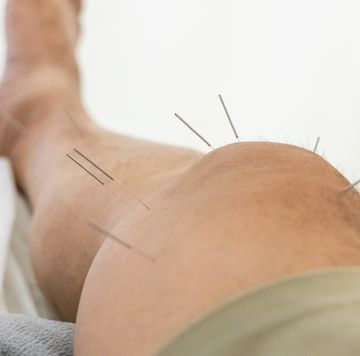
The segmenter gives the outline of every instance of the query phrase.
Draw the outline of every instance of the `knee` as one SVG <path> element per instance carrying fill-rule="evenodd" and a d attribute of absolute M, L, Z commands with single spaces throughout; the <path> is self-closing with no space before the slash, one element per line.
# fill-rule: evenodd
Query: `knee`
<path fill-rule="evenodd" d="M 287 191 L 289 190 L 305 192 L 307 188 L 311 187 L 336 193 L 342 192 L 350 183 L 328 162 L 318 155 L 308 150 L 295 146 L 277 143 L 261 142 L 245 142 L 225 146 L 213 151 L 204 157 L 191 168 L 193 173 L 206 181 L 206 177 L 210 178 L 218 176 L 230 175 L 234 177 L 243 184 L 247 181 L 256 188 L 264 193 L 271 190 Z"/>
<path fill-rule="evenodd" d="M 352 192 L 343 193 L 349 183 L 335 168 L 320 156 L 310 151 L 298 147 L 283 144 L 262 142 L 253 142 L 228 145 L 214 151 L 207 155 L 190 169 L 193 184 L 197 184 L 199 190 L 206 189 L 210 192 L 216 192 L 217 200 L 227 195 L 227 200 L 233 202 L 232 210 L 238 205 L 242 207 L 246 205 L 250 209 L 256 209 L 258 219 L 263 212 L 275 220 L 292 215 L 298 223 L 302 221 L 312 225 L 341 223 L 355 227 L 358 235 L 360 231 L 360 194 Z"/>

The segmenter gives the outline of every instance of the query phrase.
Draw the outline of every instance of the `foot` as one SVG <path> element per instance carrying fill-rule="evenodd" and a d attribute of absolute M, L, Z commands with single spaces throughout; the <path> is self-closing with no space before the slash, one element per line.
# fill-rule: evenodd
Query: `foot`
<path fill-rule="evenodd" d="M 78 97 L 78 76 L 74 53 L 74 48 L 78 32 L 77 14 L 80 9 L 80 0 L 61 1 L 51 0 L 9 0 L 7 7 L 7 29 L 8 52 L 4 74 L 0 87 L 0 155 L 14 157 L 14 151 L 20 141 L 35 127 L 40 125 L 41 121 L 50 116 L 49 113 L 56 108 Z"/>

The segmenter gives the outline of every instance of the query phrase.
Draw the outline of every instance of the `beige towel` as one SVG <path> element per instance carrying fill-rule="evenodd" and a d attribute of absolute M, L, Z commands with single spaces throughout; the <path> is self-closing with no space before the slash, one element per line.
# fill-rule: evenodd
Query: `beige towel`
<path fill-rule="evenodd" d="M 44 318 L 57 319 L 57 316 L 53 309 L 46 300 L 38 286 L 31 265 L 28 246 L 27 236 L 30 219 L 30 213 L 25 200 L 17 193 L 9 161 L 0 158 L 0 313 L 18 313 L 33 316 L 40 316 Z"/>

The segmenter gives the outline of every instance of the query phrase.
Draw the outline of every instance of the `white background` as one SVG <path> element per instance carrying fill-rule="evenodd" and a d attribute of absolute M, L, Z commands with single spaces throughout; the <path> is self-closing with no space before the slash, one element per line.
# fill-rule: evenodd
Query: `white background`
<path fill-rule="evenodd" d="M 79 50 L 79 59 L 82 67 L 84 100 L 91 114 L 105 126 L 120 132 L 164 142 L 185 145 L 206 151 L 204 144 L 173 117 L 174 112 L 179 112 L 216 147 L 234 141 L 233 136 L 217 96 L 220 92 L 225 99 L 242 140 L 273 140 L 301 145 L 310 148 L 314 146 L 317 136 L 321 136 L 320 151 L 352 181 L 360 177 L 360 2 L 355 0 L 172 0 L 86 0 L 83 16 L 83 32 Z M 5 45 L 1 43 L 0 54 L 2 59 Z"/>

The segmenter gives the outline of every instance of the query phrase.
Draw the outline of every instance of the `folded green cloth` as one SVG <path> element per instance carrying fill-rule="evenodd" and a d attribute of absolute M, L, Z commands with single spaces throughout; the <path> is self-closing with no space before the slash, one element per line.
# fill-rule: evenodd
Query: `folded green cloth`
<path fill-rule="evenodd" d="M 223 306 L 208 315 L 188 328 L 160 352 L 157 356 L 241 356 L 360 356 L 360 268 L 344 268 L 309 273 L 268 285 L 246 294 Z"/>

